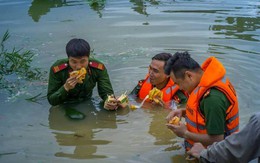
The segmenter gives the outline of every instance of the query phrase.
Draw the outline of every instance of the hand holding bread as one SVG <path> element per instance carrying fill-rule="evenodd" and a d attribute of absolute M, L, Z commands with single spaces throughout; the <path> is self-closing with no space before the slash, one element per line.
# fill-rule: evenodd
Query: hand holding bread
<path fill-rule="evenodd" d="M 178 116 L 174 116 L 168 123 L 175 125 L 179 125 L 180 119 Z"/>
<path fill-rule="evenodd" d="M 72 71 L 70 74 L 70 78 L 73 77 L 77 79 L 77 83 L 81 83 L 79 84 L 83 83 L 83 81 L 85 78 L 87 72 L 85 68 L 84 67 L 79 70 Z"/>

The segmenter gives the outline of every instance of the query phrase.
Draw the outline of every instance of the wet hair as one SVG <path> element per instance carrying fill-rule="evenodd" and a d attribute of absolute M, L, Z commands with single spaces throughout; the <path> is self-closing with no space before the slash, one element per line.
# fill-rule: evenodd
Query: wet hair
<path fill-rule="evenodd" d="M 75 39 L 72 39 L 67 43 L 66 48 L 66 52 L 68 57 L 80 57 L 85 56 L 89 57 L 90 53 L 90 46 L 88 42 L 83 39 L 73 38 Z"/>
<path fill-rule="evenodd" d="M 165 64 L 163 65 L 165 66 L 167 62 L 172 56 L 172 54 L 170 53 L 158 53 L 160 54 L 156 54 L 153 58 L 152 56 L 152 60 L 155 60 L 164 61 Z"/>
<path fill-rule="evenodd" d="M 175 77 L 183 79 L 184 77 L 185 71 L 189 70 L 190 71 L 196 71 L 201 70 L 201 68 L 199 64 L 192 58 L 191 58 L 189 53 L 187 51 L 185 52 L 176 52 L 167 62 L 164 69 L 165 70 L 165 74 L 170 75 L 171 72 L 173 72 Z"/>

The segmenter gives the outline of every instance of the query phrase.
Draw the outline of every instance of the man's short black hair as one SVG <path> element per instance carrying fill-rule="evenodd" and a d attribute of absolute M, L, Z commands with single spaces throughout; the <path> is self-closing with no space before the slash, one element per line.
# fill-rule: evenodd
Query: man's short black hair
<path fill-rule="evenodd" d="M 66 48 L 66 52 L 68 57 L 80 57 L 85 56 L 89 57 L 90 53 L 90 46 L 88 42 L 83 39 L 73 38 L 75 39 L 72 39 L 67 43 Z"/>
<path fill-rule="evenodd" d="M 190 71 L 194 71 L 201 70 L 201 68 L 199 64 L 192 58 L 191 58 L 189 53 L 187 51 L 185 52 L 177 52 L 168 60 L 166 65 L 165 66 L 164 71 L 165 69 L 165 74 L 170 75 L 171 72 L 173 72 L 176 78 L 184 78 L 184 72 L 188 70 Z"/>
<path fill-rule="evenodd" d="M 160 54 L 156 54 L 153 58 L 152 56 L 152 60 L 156 60 L 163 61 L 165 62 L 164 66 L 165 66 L 168 60 L 169 59 L 173 56 L 172 55 L 171 53 L 158 53 Z"/>

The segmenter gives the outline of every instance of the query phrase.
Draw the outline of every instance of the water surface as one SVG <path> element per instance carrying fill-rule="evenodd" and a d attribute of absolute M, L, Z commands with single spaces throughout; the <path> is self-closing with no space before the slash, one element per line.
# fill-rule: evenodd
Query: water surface
<path fill-rule="evenodd" d="M 241 127 L 245 125 L 251 115 L 259 110 L 259 88 L 260 52 L 259 48 L 260 32 L 260 3 L 255 0 L 251 1 L 239 0 L 222 1 L 208 0 L 163 0 L 159 1 L 142 0 L 102 0 L 95 4 L 88 0 L 11 0 L 0 0 L 0 30 L 1 36 L 8 29 L 11 35 L 6 45 L 10 50 L 14 47 L 32 51 L 36 54 L 32 66 L 39 67 L 44 71 L 49 71 L 49 68 L 54 61 L 60 58 L 66 57 L 65 46 L 70 38 L 79 37 L 88 40 L 97 58 L 105 63 L 110 75 L 114 90 L 117 95 L 133 89 L 139 79 L 144 78 L 152 56 L 160 52 L 168 52 L 173 53 L 187 50 L 201 64 L 208 56 L 215 56 L 223 63 L 232 82 L 237 91 L 240 109 Z M 127 109 L 110 112 L 100 109 L 98 95 L 94 94 L 93 100 L 70 106 L 76 108 L 87 115 L 85 119 L 80 121 L 73 121 L 65 117 L 64 106 L 51 107 L 44 97 L 36 103 L 24 100 L 40 93 L 46 94 L 48 74 L 45 74 L 45 80 L 17 83 L 13 90 L 0 90 L 0 162 L 54 162 L 160 162 L 164 163 L 175 162 L 184 162 L 184 151 L 181 145 L 182 139 L 178 138 L 165 127 L 165 117 L 169 111 L 162 108 L 145 104 L 144 108 L 132 111 Z"/>

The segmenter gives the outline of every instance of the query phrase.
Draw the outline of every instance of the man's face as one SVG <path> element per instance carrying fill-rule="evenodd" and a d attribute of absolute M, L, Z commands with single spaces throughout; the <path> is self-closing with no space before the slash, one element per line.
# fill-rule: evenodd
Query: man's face
<path fill-rule="evenodd" d="M 195 89 L 196 85 L 196 83 L 193 77 L 194 76 L 192 76 L 188 73 L 185 72 L 183 80 L 182 78 L 176 78 L 173 72 L 172 71 L 170 75 L 171 79 L 175 82 L 174 83 L 178 85 L 180 90 L 183 90 L 189 93 L 189 94 Z"/>
<path fill-rule="evenodd" d="M 150 81 L 152 85 L 156 85 L 161 83 L 165 81 L 168 77 L 164 72 L 164 68 L 165 62 L 163 61 L 156 60 L 152 60 L 150 65 L 149 68 Z"/>
<path fill-rule="evenodd" d="M 88 64 L 89 60 L 89 57 L 85 56 L 81 57 L 69 57 L 69 63 L 70 67 L 74 70 L 73 71 L 81 69 L 83 67 L 85 67 L 86 68 Z"/>

